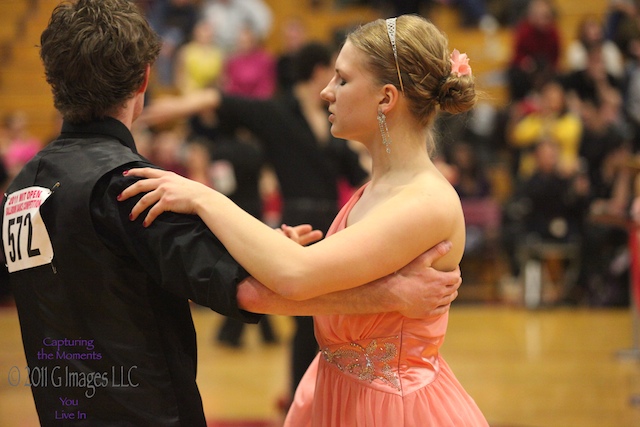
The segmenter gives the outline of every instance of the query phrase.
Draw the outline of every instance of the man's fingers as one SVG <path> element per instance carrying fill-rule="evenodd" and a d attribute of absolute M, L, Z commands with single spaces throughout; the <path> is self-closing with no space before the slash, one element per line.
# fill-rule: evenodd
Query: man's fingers
<path fill-rule="evenodd" d="M 452 244 L 450 241 L 443 241 L 435 246 L 434 249 L 441 255 L 439 256 L 443 256 L 445 255 L 451 250 Z"/>
<path fill-rule="evenodd" d="M 319 240 L 323 237 L 322 231 L 313 229 L 313 227 L 309 224 L 303 224 L 292 227 L 286 226 L 292 229 L 296 232 L 297 236 L 297 240 L 300 245 L 305 246 L 311 243 L 313 243 Z"/>
<path fill-rule="evenodd" d="M 462 282 L 462 278 L 460 277 L 458 277 L 456 281 L 457 282 L 452 283 L 448 285 L 447 286 L 447 287 L 457 289 L 461 286 Z"/>
<path fill-rule="evenodd" d="M 437 315 L 443 314 L 449 310 L 452 302 L 456 299 L 458 295 L 458 291 L 456 291 L 451 294 L 443 298 L 443 304 L 438 306 L 433 312 L 432 314 L 439 314 Z"/>
<path fill-rule="evenodd" d="M 292 229 L 297 233 L 301 235 L 302 234 L 308 233 L 312 230 L 312 226 L 309 224 L 302 224 L 295 226 L 291 227 L 283 224 L 283 227 L 288 227 Z"/>
<path fill-rule="evenodd" d="M 439 243 L 435 246 L 429 249 L 429 250 L 419 257 L 426 261 L 430 267 L 435 261 L 443 256 L 449 252 L 452 246 L 451 242 L 447 241 L 444 241 Z"/>

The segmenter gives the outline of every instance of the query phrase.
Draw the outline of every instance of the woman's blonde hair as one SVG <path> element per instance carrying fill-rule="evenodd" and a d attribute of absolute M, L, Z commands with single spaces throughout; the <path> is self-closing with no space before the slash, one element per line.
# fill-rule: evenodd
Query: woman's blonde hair
<path fill-rule="evenodd" d="M 369 62 L 367 69 L 371 71 L 380 84 L 393 84 L 402 92 L 408 101 L 409 110 L 422 125 L 428 126 L 433 123 L 437 105 L 442 110 L 453 114 L 468 111 L 475 105 L 477 98 L 472 75 L 459 75 L 451 72 L 451 63 L 447 37 L 436 26 L 426 19 L 415 15 L 402 15 L 396 19 L 395 43 L 397 48 L 397 65 L 384 18 L 379 19 L 358 28 L 348 35 L 347 39 L 356 47 L 364 52 Z"/>

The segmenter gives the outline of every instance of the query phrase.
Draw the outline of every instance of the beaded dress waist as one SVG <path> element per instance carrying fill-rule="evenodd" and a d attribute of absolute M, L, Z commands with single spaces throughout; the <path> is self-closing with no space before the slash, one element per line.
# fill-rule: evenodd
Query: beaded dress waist
<path fill-rule="evenodd" d="M 368 338 L 355 341 L 326 345 L 321 348 L 321 365 L 324 364 L 362 383 L 362 385 L 395 394 L 405 394 L 422 387 L 434 380 L 437 376 L 439 369 L 438 345 L 434 342 L 410 335 L 397 335 L 386 337 Z"/>

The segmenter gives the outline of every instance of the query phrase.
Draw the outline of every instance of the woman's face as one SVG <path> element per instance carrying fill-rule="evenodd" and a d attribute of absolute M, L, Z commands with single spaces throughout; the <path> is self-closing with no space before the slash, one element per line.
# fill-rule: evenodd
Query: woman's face
<path fill-rule="evenodd" d="M 347 40 L 336 60 L 335 72 L 331 80 L 321 93 L 322 98 L 329 103 L 329 109 L 330 115 L 329 120 L 332 124 L 331 130 L 333 135 L 340 138 L 364 142 L 377 132 L 377 114 L 378 104 L 381 98 L 373 77 L 364 67 L 365 61 L 364 54 Z"/>
<path fill-rule="evenodd" d="M 560 112 L 564 109 L 565 105 L 565 95 L 564 90 L 560 84 L 554 83 L 547 83 L 542 90 L 542 102 L 544 107 L 546 111 L 555 112 Z"/>

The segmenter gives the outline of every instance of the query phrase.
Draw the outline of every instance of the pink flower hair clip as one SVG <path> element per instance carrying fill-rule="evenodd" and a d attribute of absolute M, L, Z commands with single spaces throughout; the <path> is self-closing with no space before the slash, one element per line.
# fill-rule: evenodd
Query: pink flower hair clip
<path fill-rule="evenodd" d="M 451 72 L 456 74 L 459 77 L 465 75 L 471 75 L 472 71 L 469 65 L 469 59 L 465 52 L 461 54 L 457 49 L 454 49 L 450 56 L 451 66 Z"/>

